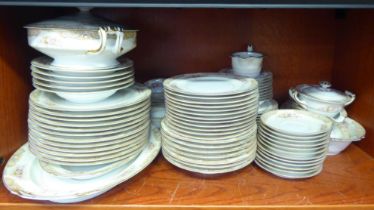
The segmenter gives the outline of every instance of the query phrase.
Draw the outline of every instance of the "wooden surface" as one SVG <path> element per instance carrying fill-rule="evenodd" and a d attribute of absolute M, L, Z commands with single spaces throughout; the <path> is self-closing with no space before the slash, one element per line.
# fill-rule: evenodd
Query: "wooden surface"
<path fill-rule="evenodd" d="M 120 185 L 98 198 L 78 204 L 69 204 L 73 207 L 78 206 L 85 209 L 99 207 L 122 209 L 129 207 L 163 206 L 174 207 L 189 206 L 218 208 L 227 206 L 229 210 L 235 207 L 253 207 L 260 206 L 269 208 L 283 206 L 291 207 L 300 206 L 319 207 L 328 205 L 328 207 L 345 207 L 359 206 L 374 209 L 374 159 L 354 145 L 340 155 L 330 157 L 326 160 L 324 169 L 321 174 L 313 178 L 301 180 L 288 180 L 279 178 L 268 173 L 253 164 L 237 172 L 214 178 L 202 178 L 176 168 L 164 160 L 161 155 L 147 168 L 141 173 L 129 181 Z M 25 206 L 32 206 L 36 208 L 42 205 L 46 210 L 49 206 L 58 207 L 58 205 L 47 202 L 38 202 L 21 199 L 7 192 L 5 188 L 0 187 L 0 207 L 11 206 L 15 209 L 21 209 Z"/>
<path fill-rule="evenodd" d="M 333 85 L 344 90 L 349 90 L 356 93 L 357 97 L 355 102 L 350 106 L 348 108 L 348 114 L 354 119 L 363 124 L 367 132 L 367 139 L 365 139 L 358 144 L 362 149 L 374 156 L 374 71 L 374 10 L 364 10 L 362 11 L 350 11 L 346 14 L 346 18 L 339 21 L 339 26 L 337 35 L 336 52 L 333 75 Z"/>

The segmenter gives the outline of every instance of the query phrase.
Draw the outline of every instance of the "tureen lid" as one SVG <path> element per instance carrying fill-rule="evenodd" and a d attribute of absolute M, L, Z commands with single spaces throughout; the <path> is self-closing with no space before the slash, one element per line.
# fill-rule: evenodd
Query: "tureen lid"
<path fill-rule="evenodd" d="M 345 104 L 350 101 L 351 101 L 354 96 L 354 94 L 349 92 L 348 91 L 344 92 L 331 88 L 331 84 L 327 81 L 321 81 L 319 85 L 309 85 L 305 84 L 296 86 L 296 89 L 298 93 L 311 98 L 326 102 L 330 102 L 334 103 Z"/>
<path fill-rule="evenodd" d="M 54 29 L 59 29 L 82 30 L 98 30 L 101 28 L 110 28 L 118 30 L 123 30 L 123 26 L 120 25 L 111 21 L 100 18 L 95 17 L 91 15 L 88 11 L 82 11 L 78 13 L 73 15 L 64 16 L 54 19 L 33 23 L 25 26 L 25 28 L 31 28 Z"/>

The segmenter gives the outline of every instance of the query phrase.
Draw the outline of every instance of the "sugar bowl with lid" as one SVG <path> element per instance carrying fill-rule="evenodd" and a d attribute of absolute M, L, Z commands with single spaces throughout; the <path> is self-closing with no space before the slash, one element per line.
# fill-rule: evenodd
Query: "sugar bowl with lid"
<path fill-rule="evenodd" d="M 299 105 L 303 108 L 320 114 L 328 116 L 333 118 L 339 115 L 344 108 L 350 104 L 355 100 L 355 95 L 349 91 L 344 92 L 331 88 L 331 84 L 326 81 L 321 81 L 319 85 L 311 85 L 305 84 L 299 85 L 294 88 L 289 89 L 289 94 L 292 99 Z"/>

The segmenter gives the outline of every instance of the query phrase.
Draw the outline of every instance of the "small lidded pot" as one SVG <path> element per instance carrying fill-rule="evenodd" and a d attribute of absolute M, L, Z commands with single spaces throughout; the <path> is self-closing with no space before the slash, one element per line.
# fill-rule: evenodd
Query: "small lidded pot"
<path fill-rule="evenodd" d="M 263 54 L 255 52 L 253 52 L 253 50 L 252 46 L 249 46 L 247 52 L 236 52 L 231 55 L 232 69 L 233 73 L 238 74 L 236 75 L 248 76 L 253 78 L 258 76 L 260 74 L 262 67 L 263 58 Z"/>
<path fill-rule="evenodd" d="M 82 11 L 75 15 L 65 16 L 53 19 L 30 24 L 25 26 L 28 33 L 28 42 L 31 47 L 53 58 L 52 65 L 62 67 L 83 67 L 88 66 L 98 68 L 112 68 L 120 63 L 115 59 L 136 47 L 136 30 L 126 29 L 115 23 L 94 17 L 87 11 Z"/>
<path fill-rule="evenodd" d="M 319 85 L 310 85 L 304 84 L 296 86 L 296 88 L 290 88 L 289 93 L 290 97 L 299 105 L 304 109 L 328 116 L 333 118 L 341 113 L 344 107 L 352 103 L 355 99 L 355 94 L 348 91 L 343 92 L 332 88 L 330 83 L 326 81 L 321 81 Z"/>

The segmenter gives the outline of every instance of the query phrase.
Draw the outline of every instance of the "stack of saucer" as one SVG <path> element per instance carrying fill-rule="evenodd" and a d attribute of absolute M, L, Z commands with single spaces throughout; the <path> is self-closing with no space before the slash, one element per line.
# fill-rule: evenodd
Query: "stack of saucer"
<path fill-rule="evenodd" d="M 151 107 L 151 119 L 152 125 L 158 128 L 160 128 L 162 119 L 164 118 L 166 110 L 165 109 L 165 105 L 164 100 L 165 102 L 164 93 L 164 89 L 163 85 L 164 79 L 162 78 L 156 78 L 158 79 L 153 79 L 146 82 L 145 83 L 146 86 L 151 89 L 152 92 L 151 97 L 152 106 Z"/>
<path fill-rule="evenodd" d="M 171 163 L 180 168 L 193 172 L 204 174 L 219 174 L 233 171 L 244 167 L 251 163 L 255 157 L 256 145 L 256 130 L 257 132 L 256 120 L 258 105 L 258 96 L 257 83 L 255 80 L 236 76 L 229 74 L 192 74 L 182 75 L 167 79 L 164 83 L 165 93 L 166 115 L 161 125 L 162 141 L 163 139 L 162 149 L 164 157 Z"/>
<path fill-rule="evenodd" d="M 265 113 L 261 116 L 258 135 L 258 145 L 257 154 L 255 162 L 263 169 L 275 175 L 285 178 L 292 178 L 292 179 L 312 177 L 320 173 L 323 167 L 323 163 L 327 154 L 329 139 L 333 123 L 329 118 L 311 112 L 299 110 L 276 110 Z"/>

